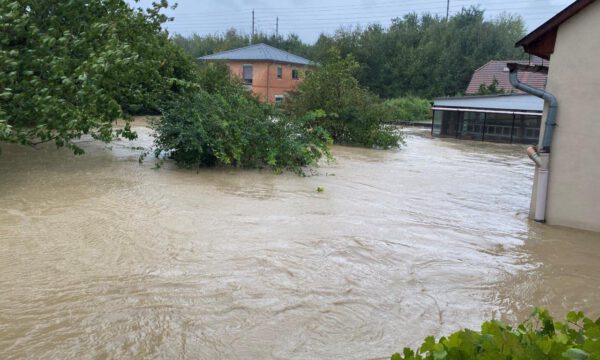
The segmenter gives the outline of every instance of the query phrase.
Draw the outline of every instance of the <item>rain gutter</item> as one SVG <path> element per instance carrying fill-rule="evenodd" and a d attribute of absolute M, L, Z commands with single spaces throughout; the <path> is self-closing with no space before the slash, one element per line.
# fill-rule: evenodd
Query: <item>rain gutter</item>
<path fill-rule="evenodd" d="M 518 80 L 518 70 L 538 72 L 547 72 L 548 68 L 543 66 L 531 66 L 514 63 L 508 63 L 510 83 L 514 87 L 525 92 L 543 99 L 548 105 L 548 111 L 546 121 L 544 134 L 541 151 L 543 153 L 550 153 L 554 130 L 557 125 L 556 122 L 556 118 L 558 107 L 558 103 L 556 97 L 547 91 L 536 88 L 523 83 Z"/>
<path fill-rule="evenodd" d="M 527 93 L 544 99 L 548 107 L 546 122 L 541 151 L 538 151 L 537 147 L 529 147 L 527 150 L 528 155 L 536 165 L 537 173 L 537 185 L 534 220 L 542 223 L 546 221 L 547 196 L 548 193 L 550 153 L 552 144 L 554 130 L 556 126 L 556 118 L 558 107 L 558 102 L 555 96 L 544 90 L 532 87 L 519 81 L 518 76 L 518 70 L 540 72 L 547 72 L 548 68 L 541 66 L 530 66 L 514 63 L 507 64 L 510 72 L 509 77 L 512 86 Z"/>

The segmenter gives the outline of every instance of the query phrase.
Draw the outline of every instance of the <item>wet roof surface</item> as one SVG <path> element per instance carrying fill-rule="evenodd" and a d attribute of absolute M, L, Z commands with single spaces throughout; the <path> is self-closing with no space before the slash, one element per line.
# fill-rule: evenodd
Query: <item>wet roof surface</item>
<path fill-rule="evenodd" d="M 513 111 L 524 111 L 541 112 L 543 111 L 544 103 L 543 99 L 530 95 L 499 95 L 495 96 L 483 96 L 461 97 L 434 99 L 434 107 L 468 108 L 479 109 L 489 109 Z"/>
<path fill-rule="evenodd" d="M 271 46 L 262 43 L 258 44 L 205 56 L 198 58 L 201 60 L 262 60 L 305 65 L 312 65 L 313 62 L 300 56 L 295 55 L 286 51 L 281 50 Z"/>
<path fill-rule="evenodd" d="M 490 86 L 493 82 L 495 78 L 498 82 L 497 87 L 507 92 L 523 94 L 523 92 L 513 87 L 510 82 L 507 63 L 512 62 L 527 65 L 539 65 L 548 66 L 549 62 L 537 57 L 532 57 L 532 60 L 518 61 L 509 60 L 495 61 L 497 60 L 490 61 L 475 71 L 465 94 L 477 94 L 481 85 Z M 547 73 L 522 71 L 518 75 L 519 81 L 536 88 L 545 89 L 547 81 Z"/>

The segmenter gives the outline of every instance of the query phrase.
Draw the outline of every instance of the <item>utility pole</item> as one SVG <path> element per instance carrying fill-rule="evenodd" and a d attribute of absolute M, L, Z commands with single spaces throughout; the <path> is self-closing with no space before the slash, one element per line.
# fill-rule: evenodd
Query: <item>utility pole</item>
<path fill-rule="evenodd" d="M 450 4 L 450 0 L 447 0 L 447 6 L 446 19 L 446 23 L 449 19 L 449 12 Z"/>
<path fill-rule="evenodd" d="M 255 12 L 253 8 L 252 13 L 252 33 L 250 41 L 251 45 L 253 42 L 253 41 L 255 34 Z"/>
<path fill-rule="evenodd" d="M 276 21 L 276 38 L 280 37 L 279 36 L 279 19 L 277 16 Z"/>

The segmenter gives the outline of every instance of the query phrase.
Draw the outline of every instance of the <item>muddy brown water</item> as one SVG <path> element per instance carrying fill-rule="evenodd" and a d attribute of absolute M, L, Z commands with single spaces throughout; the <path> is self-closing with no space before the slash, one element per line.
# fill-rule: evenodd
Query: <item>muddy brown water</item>
<path fill-rule="evenodd" d="M 561 317 L 570 309 L 581 309 L 596 317 L 600 312 L 600 234 L 539 225 L 527 219 L 533 167 L 519 146 L 432 139 L 410 132 L 406 147 L 396 152 L 334 147 L 335 163 L 324 164 L 313 177 L 226 169 L 184 171 L 169 164 L 152 171 L 153 159 L 139 166 L 137 146 L 147 146 L 151 142 L 147 128 L 137 128 L 142 137 L 135 142 L 117 142 L 109 146 L 92 142 L 82 142 L 88 154 L 79 158 L 50 146 L 41 150 L 4 146 L 0 161 L 0 357 L 4 359 L 147 359 L 269 359 L 386 358 L 406 345 L 417 346 L 426 335 L 441 336 L 464 327 L 475 328 L 485 319 L 500 318 L 510 322 L 524 319 L 533 305 L 545 306 Z"/>

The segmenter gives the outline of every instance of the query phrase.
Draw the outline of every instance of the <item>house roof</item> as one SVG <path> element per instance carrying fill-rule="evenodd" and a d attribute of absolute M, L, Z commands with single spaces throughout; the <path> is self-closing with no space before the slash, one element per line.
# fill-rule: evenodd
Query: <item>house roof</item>
<path fill-rule="evenodd" d="M 532 114 L 541 115 L 544 107 L 544 100 L 535 96 L 526 94 L 510 94 L 506 95 L 474 96 L 443 98 L 434 99 L 433 110 L 468 111 L 474 111 L 494 113 L 521 114 Z"/>
<path fill-rule="evenodd" d="M 198 58 L 201 60 L 254 60 L 271 61 L 285 63 L 304 65 L 313 65 L 312 61 L 285 51 L 276 48 L 266 44 L 261 43 L 227 51 L 217 53 Z"/>
<path fill-rule="evenodd" d="M 558 27 L 596 0 L 576 0 L 576 1 L 527 35 L 516 43 L 516 47 L 522 46 L 526 52 L 536 55 L 548 60 L 554 51 L 554 48 Z"/>
<path fill-rule="evenodd" d="M 495 78 L 498 82 L 497 87 L 508 93 L 524 93 L 513 87 L 510 82 L 509 77 L 509 72 L 507 66 L 507 62 L 514 62 L 527 65 L 543 65 L 547 66 L 548 62 L 538 57 L 532 57 L 531 61 L 504 61 L 494 60 L 490 61 L 475 71 L 465 93 L 473 95 L 478 93 L 481 84 L 488 86 L 492 84 Z M 547 78 L 547 74 L 543 73 L 525 72 L 519 72 L 519 80 L 526 84 L 537 88 L 544 89 L 546 85 Z"/>

